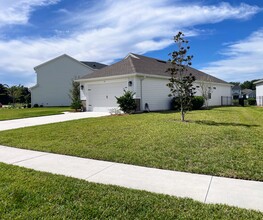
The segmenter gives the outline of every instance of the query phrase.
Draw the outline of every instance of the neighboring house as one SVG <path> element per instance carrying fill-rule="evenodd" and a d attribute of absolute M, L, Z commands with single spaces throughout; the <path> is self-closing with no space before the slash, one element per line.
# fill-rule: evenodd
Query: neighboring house
<path fill-rule="evenodd" d="M 123 95 L 125 89 L 135 93 L 134 97 L 137 103 L 137 110 L 144 110 L 147 105 L 151 111 L 158 110 L 166 110 L 170 109 L 170 105 L 171 99 L 168 95 L 170 91 L 166 84 L 169 82 L 170 74 L 166 72 L 169 65 L 166 61 L 156 59 L 140 55 L 130 53 L 123 60 L 80 78 L 77 81 L 81 83 L 81 98 L 87 100 L 86 107 L 88 111 L 110 111 L 111 109 L 118 108 L 118 105 L 115 98 Z M 231 89 L 231 85 L 224 81 L 197 70 L 189 67 L 189 70 L 196 78 L 195 86 L 199 87 L 196 95 L 200 95 L 200 90 L 199 81 L 203 79 L 207 79 L 211 90 L 209 105 L 214 106 L 221 105 L 221 96 L 232 97 Z"/>
<path fill-rule="evenodd" d="M 263 106 L 263 79 L 255 82 L 254 83 L 256 86 L 256 93 L 257 105 L 259 106 Z"/>
<path fill-rule="evenodd" d="M 71 104 L 71 100 L 69 96 L 70 92 L 70 89 L 72 89 L 72 81 L 85 75 L 93 72 L 96 70 L 106 66 L 106 65 L 94 62 L 81 62 L 73 58 L 68 55 L 64 54 L 37 66 L 34 69 L 37 75 L 37 84 L 31 88 L 31 102 L 32 106 L 35 104 L 46 106 L 68 106 Z"/>
<path fill-rule="evenodd" d="M 237 99 L 242 98 L 241 87 L 240 85 L 234 85 L 232 88 L 232 95 L 233 99 Z"/>
<path fill-rule="evenodd" d="M 244 98 L 245 99 L 252 98 L 256 98 L 256 91 L 254 90 L 249 89 L 245 89 L 241 91 L 243 99 Z"/>

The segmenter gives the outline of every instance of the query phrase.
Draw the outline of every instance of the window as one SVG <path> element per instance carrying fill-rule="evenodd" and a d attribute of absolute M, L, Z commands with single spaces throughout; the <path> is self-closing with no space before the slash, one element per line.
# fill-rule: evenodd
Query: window
<path fill-rule="evenodd" d="M 211 92 L 209 92 L 208 95 L 208 99 L 211 99 Z"/>

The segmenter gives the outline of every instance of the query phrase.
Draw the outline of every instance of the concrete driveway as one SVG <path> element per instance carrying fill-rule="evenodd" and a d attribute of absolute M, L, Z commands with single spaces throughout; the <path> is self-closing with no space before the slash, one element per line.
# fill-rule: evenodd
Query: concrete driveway
<path fill-rule="evenodd" d="M 104 112 L 66 112 L 66 113 L 58 115 L 44 116 L 28 118 L 10 120 L 2 121 L 0 121 L 0 131 L 9 130 L 13 129 L 26 127 L 54 123 L 68 121 L 87 118 L 92 118 L 106 116 L 110 115 L 110 113 Z"/>

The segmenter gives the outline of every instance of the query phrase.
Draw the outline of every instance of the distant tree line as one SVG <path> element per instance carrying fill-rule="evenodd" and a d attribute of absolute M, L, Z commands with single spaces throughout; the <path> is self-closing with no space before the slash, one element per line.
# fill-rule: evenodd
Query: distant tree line
<path fill-rule="evenodd" d="M 0 84 L 0 103 L 4 105 L 12 104 L 13 105 L 18 103 L 23 104 L 29 104 L 31 101 L 31 94 L 28 88 L 29 87 L 24 87 L 23 85 L 19 85 L 9 86 L 5 84 Z"/>
<path fill-rule="evenodd" d="M 236 82 L 230 82 L 230 84 L 236 85 L 240 85 L 242 90 L 247 89 L 255 90 L 256 88 L 255 84 L 253 83 L 255 82 L 259 80 L 260 79 L 254 79 L 256 80 L 246 81 L 242 82 L 244 83 Z"/>

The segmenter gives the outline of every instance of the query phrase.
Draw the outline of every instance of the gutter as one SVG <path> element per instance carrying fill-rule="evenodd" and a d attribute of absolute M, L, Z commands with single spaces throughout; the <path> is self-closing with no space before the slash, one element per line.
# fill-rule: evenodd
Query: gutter
<path fill-rule="evenodd" d="M 254 84 L 256 84 L 263 83 L 263 79 L 261 80 L 259 80 L 253 83 Z"/>

